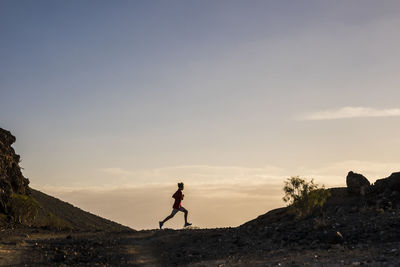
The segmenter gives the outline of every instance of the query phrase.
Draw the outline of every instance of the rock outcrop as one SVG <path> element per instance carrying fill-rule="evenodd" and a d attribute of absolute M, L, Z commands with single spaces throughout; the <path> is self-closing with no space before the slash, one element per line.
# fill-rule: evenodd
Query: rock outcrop
<path fill-rule="evenodd" d="M 284 247 L 298 244 L 302 246 L 330 244 L 365 244 L 369 242 L 392 242 L 400 240 L 400 219 L 400 172 L 392 173 L 389 177 L 377 180 L 372 186 L 364 176 L 350 171 L 346 179 L 348 187 L 332 188 L 328 189 L 331 195 L 328 199 L 319 215 L 312 215 L 299 219 L 287 207 L 273 210 L 239 227 L 242 231 L 247 231 L 249 237 L 246 242 L 257 247 L 255 233 L 259 231 L 261 242 L 271 241 L 271 246 L 279 245 Z M 365 194 L 362 193 L 365 188 Z"/>
<path fill-rule="evenodd" d="M 395 172 L 397 173 L 392 173 L 389 177 L 381 179 L 376 180 L 376 181 L 374 184 L 374 186 L 377 192 L 383 193 L 388 192 L 392 193 L 394 191 L 400 192 L 400 172 Z"/>
<path fill-rule="evenodd" d="M 348 194 L 356 197 L 358 196 L 362 196 L 362 203 L 366 202 L 367 206 L 373 206 L 377 208 L 385 210 L 395 208 L 400 208 L 400 172 L 392 173 L 389 177 L 376 180 L 376 181 L 372 186 L 369 182 L 366 177 L 360 174 L 355 173 L 350 171 L 346 179 Z"/>
<path fill-rule="evenodd" d="M 0 128 L 0 215 L 7 215 L 5 216 L 0 216 L 0 227 L 3 229 L 14 229 L 18 224 L 18 227 L 34 227 L 44 229 L 48 229 L 86 231 L 123 231 L 132 229 L 82 210 L 70 204 L 33 189 L 29 187 L 29 180 L 23 176 L 19 164 L 20 160 L 20 156 L 16 154 L 11 145 L 17 140 L 9 131 Z"/>
<path fill-rule="evenodd" d="M 367 189 L 370 185 L 370 183 L 367 178 L 360 174 L 350 171 L 347 176 L 346 181 L 347 186 L 348 190 L 349 193 L 359 195 L 365 195 Z"/>
<path fill-rule="evenodd" d="M 377 180 L 372 187 L 373 189 L 373 201 L 370 200 L 370 202 L 375 203 L 377 207 L 385 210 L 390 209 L 396 208 L 400 208 L 400 172 L 395 172 L 397 173 L 392 173 L 389 177 Z"/>
<path fill-rule="evenodd" d="M 17 140 L 9 131 L 0 128 L 0 212 L 7 214 L 7 204 L 9 200 L 13 193 L 22 194 L 26 195 L 29 194 L 29 180 L 22 175 L 21 169 L 19 165 L 20 160 L 20 156 L 16 154 L 14 150 L 11 145 Z"/>

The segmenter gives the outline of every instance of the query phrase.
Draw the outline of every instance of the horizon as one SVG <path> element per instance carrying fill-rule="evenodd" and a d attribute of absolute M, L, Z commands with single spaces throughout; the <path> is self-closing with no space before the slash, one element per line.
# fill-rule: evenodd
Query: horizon
<path fill-rule="evenodd" d="M 399 170 L 400 127 L 399 52 L 400 3 L 396 1 L 337 1 L 333 2 L 307 1 L 255 1 L 250 3 L 241 1 L 112 1 L 7 1 L 0 1 L 0 59 L 0 114 L 0 127 L 9 130 L 18 139 L 13 146 L 21 157 L 24 176 L 30 179 L 32 187 L 93 213 L 137 229 L 157 228 L 159 221 L 171 212 L 172 197 L 178 182 L 185 182 L 185 197 L 183 204 L 189 211 L 189 219 L 196 226 L 204 228 L 237 226 L 270 210 L 284 205 L 282 187 L 285 179 L 297 175 L 327 187 L 344 186 L 347 173 L 351 171 L 363 174 L 371 183 Z M 182 214 L 178 214 L 164 227 L 181 228 L 183 224 Z"/>

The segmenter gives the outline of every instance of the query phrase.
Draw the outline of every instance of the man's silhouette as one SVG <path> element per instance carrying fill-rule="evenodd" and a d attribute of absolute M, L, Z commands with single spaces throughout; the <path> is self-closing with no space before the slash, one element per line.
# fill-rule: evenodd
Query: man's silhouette
<path fill-rule="evenodd" d="M 184 218 L 185 222 L 184 227 L 192 225 L 192 224 L 187 221 L 188 212 L 182 205 L 181 207 L 181 203 L 184 197 L 184 195 L 182 192 L 183 188 L 184 190 L 184 185 L 181 181 L 181 183 L 178 183 L 178 190 L 174 193 L 175 194 L 171 197 L 175 199 L 173 206 L 173 209 L 170 215 L 165 218 L 164 220 L 159 222 L 159 226 L 161 230 L 162 228 L 164 223 L 173 217 L 179 211 L 184 212 Z"/>

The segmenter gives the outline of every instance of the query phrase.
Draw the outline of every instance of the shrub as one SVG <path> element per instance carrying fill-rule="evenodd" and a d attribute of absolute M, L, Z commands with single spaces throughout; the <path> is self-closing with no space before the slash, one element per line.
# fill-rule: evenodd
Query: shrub
<path fill-rule="evenodd" d="M 10 200 L 8 204 L 9 205 L 8 210 L 10 211 L 10 215 L 14 218 L 14 222 L 28 225 L 32 225 L 37 217 L 39 208 L 40 208 L 40 204 L 33 198 L 26 195 L 18 194 L 13 193 Z"/>
<path fill-rule="evenodd" d="M 283 189 L 285 193 L 283 200 L 288 203 L 289 208 L 290 207 L 291 211 L 295 213 L 297 218 L 300 218 L 308 216 L 315 212 L 320 211 L 328 198 L 330 197 L 330 192 L 325 189 L 324 186 L 320 187 L 316 184 L 315 184 L 313 179 L 309 182 L 297 176 L 286 179 L 284 183 L 284 187 Z"/>
<path fill-rule="evenodd" d="M 59 230 L 69 230 L 73 229 L 72 225 L 68 222 L 62 219 L 50 212 L 47 215 L 42 226 L 50 229 Z"/>

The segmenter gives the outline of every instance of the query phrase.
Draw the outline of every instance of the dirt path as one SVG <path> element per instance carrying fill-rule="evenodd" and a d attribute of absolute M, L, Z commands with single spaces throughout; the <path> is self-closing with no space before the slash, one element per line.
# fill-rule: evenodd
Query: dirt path
<path fill-rule="evenodd" d="M 254 236 L 246 240 L 236 229 L 205 229 L 203 230 L 163 230 L 112 232 L 57 233 L 42 231 L 31 233 L 16 233 L 0 236 L 0 266 L 245 266 L 356 266 L 360 265 L 375 266 L 400 266 L 400 242 L 347 245 L 341 244 L 321 246 L 309 246 L 297 245 L 282 247 L 272 247 L 266 244 L 255 245 Z M 268 242 L 267 238 L 262 242 Z"/>
<path fill-rule="evenodd" d="M 115 233 L 106 232 L 84 233 L 37 233 L 30 235 L 18 235 L 3 239 L 0 245 L 0 266 L 50 266 L 76 265 L 85 266 L 138 266 L 154 266 L 158 265 L 157 257 L 152 250 L 150 245 L 152 232 L 145 233 L 132 231 Z"/>

